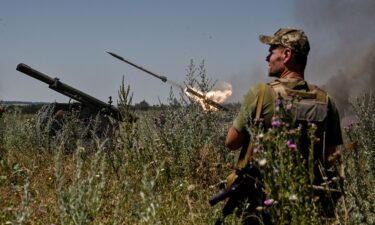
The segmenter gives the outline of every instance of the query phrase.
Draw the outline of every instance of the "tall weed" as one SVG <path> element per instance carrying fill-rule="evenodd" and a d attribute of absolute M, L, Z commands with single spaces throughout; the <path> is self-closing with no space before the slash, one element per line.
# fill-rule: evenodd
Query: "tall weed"
<path fill-rule="evenodd" d="M 375 143 L 374 139 L 375 131 L 375 103 L 373 95 L 364 95 L 364 96 L 353 101 L 353 107 L 356 114 L 355 120 L 345 128 L 346 134 L 351 144 L 343 153 L 343 160 L 346 166 L 345 171 L 346 177 L 345 188 L 346 192 L 345 199 L 345 211 L 341 210 L 345 217 L 344 224 L 375 224 L 375 191 L 373 187 L 375 186 Z"/>
<path fill-rule="evenodd" d="M 236 154 L 228 152 L 224 146 L 225 136 L 238 109 L 234 108 L 228 112 L 207 113 L 203 111 L 199 105 L 182 94 L 170 93 L 169 106 L 147 111 L 134 111 L 131 106 L 132 96 L 129 87 L 125 87 L 124 80 L 119 91 L 120 100 L 118 104 L 124 120 L 119 122 L 117 131 L 106 137 L 96 137 L 95 132 L 88 131 L 87 127 L 95 127 L 95 119 L 89 122 L 93 125 L 84 124 L 73 114 L 66 117 L 62 131 L 52 137 L 48 135 L 48 125 L 44 128 L 38 125 L 38 115 L 24 115 L 19 113 L 3 114 L 0 120 L 1 132 L 0 137 L 0 203 L 0 223 L 47 224 L 211 224 L 220 216 L 221 206 L 209 207 L 208 198 L 217 192 L 215 185 L 229 173 L 235 162 Z M 253 135 L 258 153 L 257 165 L 263 173 L 267 204 L 261 202 L 261 210 L 271 215 L 276 223 L 285 224 L 323 224 L 328 222 L 320 217 L 311 188 L 313 178 L 311 168 L 307 167 L 293 146 L 298 143 L 299 127 L 292 127 L 290 121 L 281 121 L 279 125 L 266 132 L 259 130 Z M 374 98 L 366 98 L 357 102 L 357 122 L 352 125 L 347 133 L 347 139 L 358 143 L 357 148 L 344 151 L 342 158 L 346 166 L 345 195 L 337 209 L 340 224 L 370 224 L 374 223 L 374 121 Z M 204 92 L 209 91 L 214 83 L 208 79 L 203 61 L 197 68 L 192 61 L 188 68 L 185 83 Z M 226 218 L 226 224 L 241 224 L 241 219 L 233 215 Z M 275 151 L 265 151 L 266 147 Z M 316 128 L 311 126 L 311 133 Z M 28 174 L 21 173 L 20 168 Z"/>

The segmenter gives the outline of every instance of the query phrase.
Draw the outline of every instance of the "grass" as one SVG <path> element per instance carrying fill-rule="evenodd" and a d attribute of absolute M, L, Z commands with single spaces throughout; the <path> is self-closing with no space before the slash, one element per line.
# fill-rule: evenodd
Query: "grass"
<path fill-rule="evenodd" d="M 131 111 L 131 90 L 122 83 L 119 94 L 121 100 L 119 107 L 125 117 L 135 115 L 139 118 L 134 124 L 128 120 L 119 124 L 119 132 L 108 138 L 94 138 L 88 139 L 79 134 L 85 130 L 85 125 L 78 122 L 74 116 L 69 119 L 63 132 L 52 138 L 46 135 L 48 128 L 39 129 L 37 115 L 26 115 L 19 113 L 3 114 L 0 119 L 0 224 L 213 224 L 220 215 L 222 203 L 214 207 L 209 206 L 208 199 L 218 191 L 217 183 L 229 174 L 235 163 L 237 153 L 229 152 L 224 147 L 225 136 L 237 111 L 234 107 L 230 112 L 205 113 L 199 106 L 171 93 L 169 107 L 144 111 Z M 336 222 L 343 224 L 375 224 L 374 151 L 375 120 L 373 111 L 375 107 L 374 98 L 367 96 L 353 103 L 357 116 L 356 122 L 346 129 L 345 143 L 357 142 L 356 148 L 343 150 L 342 159 L 346 174 L 345 184 L 346 195 L 340 201 L 336 209 L 337 215 Z M 275 165 L 292 165 L 288 161 L 277 161 L 270 156 L 264 155 L 268 160 L 263 172 L 269 196 L 279 203 L 268 209 L 277 224 L 286 224 L 287 219 L 282 219 L 286 214 L 293 218 L 292 224 L 327 224 L 333 222 L 322 219 L 317 213 L 314 202 L 307 186 L 295 177 L 288 176 L 290 168 L 277 170 L 284 176 L 271 176 Z M 204 64 L 196 67 L 192 63 L 188 69 L 187 83 L 197 86 L 202 90 L 209 90 L 212 83 L 205 75 Z M 264 148 L 272 144 L 272 148 L 287 150 L 284 142 L 290 139 L 275 131 L 266 134 L 259 147 Z M 226 219 L 226 224 L 240 224 L 240 219 L 235 216 L 231 216 Z M 301 166 L 295 165 L 292 169 L 300 171 L 294 175 L 310 175 Z M 303 201 L 293 202 L 291 190 Z M 293 157 L 283 150 L 286 159 Z M 284 200 L 287 192 L 289 201 Z M 291 131 L 285 128 L 284 133 Z"/>

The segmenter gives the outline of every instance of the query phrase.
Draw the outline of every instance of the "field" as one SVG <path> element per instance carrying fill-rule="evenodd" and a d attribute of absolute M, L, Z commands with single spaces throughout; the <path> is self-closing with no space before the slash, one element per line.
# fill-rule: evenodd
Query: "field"
<path fill-rule="evenodd" d="M 73 115 L 66 120 L 63 131 L 51 137 L 48 126 L 40 126 L 37 114 L 22 114 L 16 111 L 1 114 L 0 122 L 0 224 L 213 224 L 220 215 L 222 202 L 212 208 L 208 203 L 208 199 L 220 190 L 217 184 L 229 174 L 236 161 L 237 153 L 228 151 L 224 144 L 226 134 L 238 109 L 234 104 L 229 112 L 204 112 L 199 105 L 171 94 L 169 105 L 153 109 L 133 111 L 130 106 L 131 98 L 129 88 L 122 87 L 120 91 L 121 101 L 119 107 L 125 117 L 131 113 L 138 117 L 137 123 L 127 121 L 120 123 L 119 131 L 114 133 L 110 138 L 87 138 L 87 124 L 82 123 Z M 374 98 L 367 96 L 353 102 L 357 120 L 343 129 L 347 148 L 342 150 L 341 161 L 345 171 L 344 187 L 345 195 L 340 199 L 336 209 L 336 217 L 332 219 L 320 217 L 308 186 L 299 185 L 301 175 L 308 179 L 310 173 L 294 165 L 276 172 L 285 175 L 288 170 L 296 171 L 298 179 L 288 176 L 283 180 L 264 172 L 266 186 L 270 195 L 267 200 L 272 199 L 273 205 L 262 208 L 269 213 L 277 224 L 375 224 L 375 162 L 374 145 L 375 127 Z M 260 149 L 265 149 L 274 139 L 273 147 L 282 150 L 289 149 L 285 146 L 286 140 L 282 133 L 291 132 L 286 126 L 264 135 L 258 143 Z M 264 155 L 268 166 L 280 163 L 273 155 Z M 231 216 L 226 219 L 226 224 L 240 224 L 241 217 Z M 200 83 L 202 89 L 209 87 L 204 76 Z M 288 193 L 287 198 L 279 193 Z"/>

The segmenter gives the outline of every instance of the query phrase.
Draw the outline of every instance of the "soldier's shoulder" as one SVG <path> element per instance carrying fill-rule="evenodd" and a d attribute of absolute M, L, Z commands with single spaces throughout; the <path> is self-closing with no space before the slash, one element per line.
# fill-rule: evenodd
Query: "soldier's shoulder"
<path fill-rule="evenodd" d="M 269 89 L 270 83 L 258 83 L 254 85 L 253 85 L 251 89 L 253 92 L 257 93 L 261 91 L 261 90 L 265 90 Z"/>
<path fill-rule="evenodd" d="M 256 99 L 259 94 L 263 88 L 267 86 L 267 84 L 265 83 L 258 83 L 253 85 L 252 85 L 248 91 L 245 95 L 245 99 L 246 101 L 250 101 Z"/>
<path fill-rule="evenodd" d="M 328 95 L 327 91 L 323 88 L 320 86 L 307 82 L 307 84 L 310 90 L 315 90 L 321 92 L 322 92 Z"/>

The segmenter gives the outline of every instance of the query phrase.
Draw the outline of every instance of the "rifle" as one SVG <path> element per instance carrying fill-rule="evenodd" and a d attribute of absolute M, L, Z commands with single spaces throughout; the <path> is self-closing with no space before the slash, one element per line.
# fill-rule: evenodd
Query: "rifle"
<path fill-rule="evenodd" d="M 28 75 L 49 85 L 49 88 L 64 95 L 84 104 L 89 106 L 99 112 L 106 115 L 110 116 L 119 121 L 123 121 L 120 111 L 115 107 L 100 100 L 87 94 L 64 83 L 59 80 L 59 78 L 53 78 L 32 68 L 26 64 L 20 63 L 16 69 L 21 72 Z"/>
<path fill-rule="evenodd" d="M 252 165 L 248 165 L 247 167 L 235 170 L 236 177 L 233 183 L 219 192 L 209 199 L 210 206 L 215 206 L 218 202 L 228 199 L 223 208 L 222 209 L 222 217 L 217 220 L 216 224 L 221 224 L 224 218 L 229 215 L 233 213 L 236 207 L 242 208 L 241 207 L 244 202 L 250 203 L 250 210 L 254 210 L 257 206 L 262 205 L 263 199 L 264 198 L 260 181 L 260 172 L 258 168 Z"/>
<path fill-rule="evenodd" d="M 236 168 L 235 173 L 237 176 L 235 180 L 232 185 L 229 186 L 225 185 L 225 189 L 224 187 L 220 192 L 216 194 L 212 197 L 209 200 L 210 205 L 213 206 L 229 197 L 236 195 L 238 192 L 243 186 L 251 183 L 251 185 L 259 185 L 260 177 L 260 171 L 255 167 L 251 165 L 250 164 L 247 168 L 237 169 Z"/>

